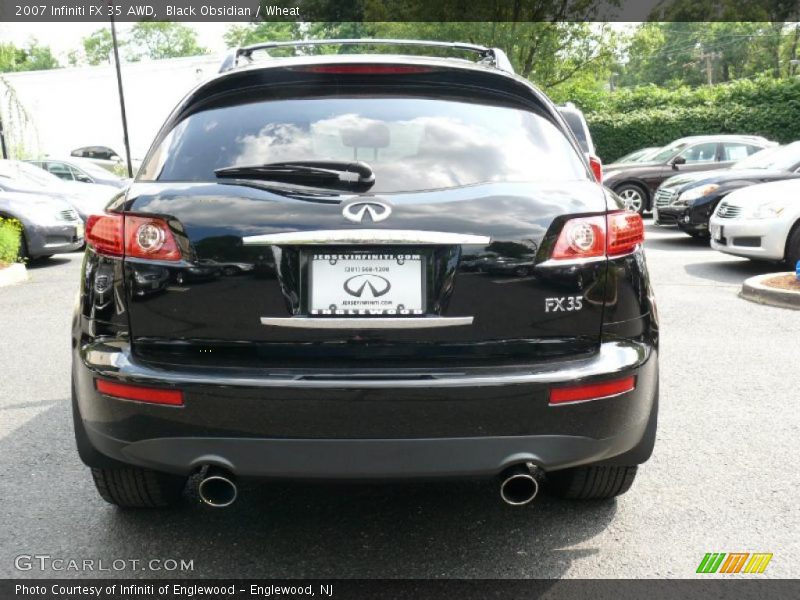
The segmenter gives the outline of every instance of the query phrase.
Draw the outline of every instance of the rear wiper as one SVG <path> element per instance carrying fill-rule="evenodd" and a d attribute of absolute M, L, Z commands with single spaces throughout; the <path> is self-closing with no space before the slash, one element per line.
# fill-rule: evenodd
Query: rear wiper
<path fill-rule="evenodd" d="M 215 170 L 217 178 L 250 178 L 264 180 L 306 184 L 312 186 L 358 191 L 365 191 L 371 188 L 375 182 L 374 173 L 370 166 L 363 162 L 351 162 L 332 160 L 312 160 L 308 161 L 277 162 L 260 165 L 226 167 Z"/>

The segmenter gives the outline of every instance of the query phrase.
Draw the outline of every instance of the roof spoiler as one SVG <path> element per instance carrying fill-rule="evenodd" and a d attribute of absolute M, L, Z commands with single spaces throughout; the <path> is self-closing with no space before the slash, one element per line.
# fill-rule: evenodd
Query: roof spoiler
<path fill-rule="evenodd" d="M 304 47 L 334 45 L 344 46 L 365 45 L 383 45 L 440 48 L 475 53 L 478 57 L 478 63 L 488 65 L 509 73 L 514 73 L 513 67 L 505 52 L 498 48 L 491 48 L 469 43 L 394 39 L 321 39 L 317 40 L 309 40 L 270 42 L 261 43 L 235 49 L 225 57 L 218 72 L 223 73 L 234 69 L 240 66 L 240 60 L 244 59 L 251 63 L 253 51 L 266 51 L 268 55 L 270 50 L 278 48 L 292 47 L 297 48 Z"/>

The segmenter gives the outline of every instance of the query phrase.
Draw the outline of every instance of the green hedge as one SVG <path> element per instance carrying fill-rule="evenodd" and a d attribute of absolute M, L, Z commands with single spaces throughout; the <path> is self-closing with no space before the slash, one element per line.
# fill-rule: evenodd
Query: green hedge
<path fill-rule="evenodd" d="M 15 262 L 18 257 L 21 238 L 21 225 L 17 220 L 0 218 L 0 264 Z"/>
<path fill-rule="evenodd" d="M 790 80 L 772 80 L 742 81 L 716 86 L 706 86 L 695 89 L 683 88 L 667 90 L 651 86 L 623 90 L 612 93 L 593 93 L 574 100 L 584 111 L 599 155 L 604 162 L 608 163 L 627 153 L 645 146 L 661 146 L 683 136 L 707 134 L 747 134 L 760 135 L 785 144 L 800 139 L 800 78 Z"/>

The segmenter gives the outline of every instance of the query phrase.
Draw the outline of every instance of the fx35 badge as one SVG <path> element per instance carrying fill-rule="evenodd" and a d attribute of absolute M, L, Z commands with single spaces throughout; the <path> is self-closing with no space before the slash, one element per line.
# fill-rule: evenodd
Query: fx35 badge
<path fill-rule="evenodd" d="M 582 310 L 583 304 L 583 296 L 569 296 L 565 297 L 549 297 L 545 298 L 545 312 L 569 312 Z"/>

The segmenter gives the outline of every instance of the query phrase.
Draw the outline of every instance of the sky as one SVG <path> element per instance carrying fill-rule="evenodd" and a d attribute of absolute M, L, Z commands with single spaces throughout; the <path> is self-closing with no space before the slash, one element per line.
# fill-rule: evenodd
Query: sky
<path fill-rule="evenodd" d="M 94 22 L 55 23 L 51 22 L 33 23 L 16 23 L 0 22 L 0 40 L 4 42 L 11 42 L 18 46 L 23 45 L 32 37 L 36 38 L 44 45 L 49 45 L 61 63 L 66 65 L 67 53 L 71 50 L 82 48 L 82 39 L 97 29 L 109 26 L 104 23 Z M 197 32 L 199 45 L 207 48 L 213 53 L 223 53 L 226 49 L 222 36 L 232 23 L 226 22 L 192 22 L 186 24 L 190 26 Z M 134 23 L 117 23 L 117 32 L 121 35 L 131 27 Z"/>

